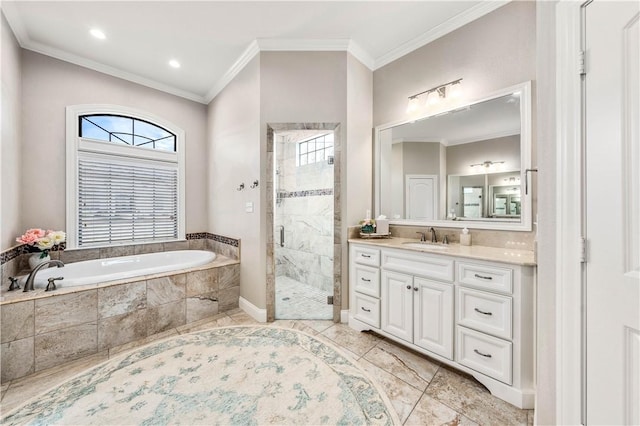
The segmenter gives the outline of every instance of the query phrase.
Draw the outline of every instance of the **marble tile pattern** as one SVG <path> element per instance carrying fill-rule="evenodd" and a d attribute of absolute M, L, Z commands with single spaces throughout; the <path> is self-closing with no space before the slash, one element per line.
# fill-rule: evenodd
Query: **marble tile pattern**
<path fill-rule="evenodd" d="M 357 362 L 388 396 L 403 425 L 461 425 L 494 424 L 525 425 L 532 424 L 534 410 L 520 410 L 491 395 L 482 385 L 467 375 L 448 368 L 429 358 L 370 332 L 358 332 L 343 324 L 336 324 L 330 321 L 288 320 L 277 320 L 271 326 L 299 330 L 315 336 L 318 340 L 331 342 L 352 360 Z M 104 351 L 100 351 L 93 355 L 14 380 L 2 380 L 2 398 L 0 404 L 1 412 L 7 412 L 47 389 L 68 379 L 87 369 L 123 352 L 175 335 L 232 325 L 257 324 L 254 320 L 239 308 L 209 318 L 180 326 Z"/>
<path fill-rule="evenodd" d="M 125 283 L 117 282 L 99 287 L 58 289 L 59 293 L 30 292 L 10 295 L 36 297 L 30 300 L 4 301 L 0 304 L 2 347 L 1 377 L 3 382 L 20 378 L 26 375 L 89 356 L 208 318 L 238 307 L 240 291 L 240 266 L 238 261 L 219 256 L 212 265 L 172 275 L 162 274 L 146 276 L 144 280 Z"/>

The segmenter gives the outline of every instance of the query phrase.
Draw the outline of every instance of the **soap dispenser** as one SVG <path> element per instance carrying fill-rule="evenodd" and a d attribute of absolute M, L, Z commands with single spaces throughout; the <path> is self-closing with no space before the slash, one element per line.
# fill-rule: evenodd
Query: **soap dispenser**
<path fill-rule="evenodd" d="M 460 235 L 460 244 L 463 246 L 471 246 L 471 235 L 467 227 L 465 227 Z"/>

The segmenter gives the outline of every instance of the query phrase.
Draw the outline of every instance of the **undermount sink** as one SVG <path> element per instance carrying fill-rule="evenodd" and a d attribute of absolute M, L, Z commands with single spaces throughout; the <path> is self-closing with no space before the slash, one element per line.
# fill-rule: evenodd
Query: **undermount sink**
<path fill-rule="evenodd" d="M 449 246 L 441 243 L 421 242 L 405 242 L 401 244 L 406 247 L 425 249 L 444 250 L 449 248 Z"/>

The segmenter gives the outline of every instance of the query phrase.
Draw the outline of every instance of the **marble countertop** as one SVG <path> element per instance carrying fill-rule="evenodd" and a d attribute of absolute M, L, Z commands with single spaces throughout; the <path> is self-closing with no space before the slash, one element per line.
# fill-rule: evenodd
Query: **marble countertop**
<path fill-rule="evenodd" d="M 368 239 L 357 238 L 348 240 L 349 243 L 354 243 L 379 247 L 398 249 L 457 257 L 498 262 L 527 266 L 536 266 L 534 251 L 512 248 L 501 248 L 475 245 L 469 246 L 462 246 L 456 242 L 445 246 L 438 244 L 436 248 L 429 244 L 424 244 L 423 247 L 408 246 L 403 243 L 419 243 L 419 240 L 415 239 L 396 237 L 390 237 L 392 238 Z"/>

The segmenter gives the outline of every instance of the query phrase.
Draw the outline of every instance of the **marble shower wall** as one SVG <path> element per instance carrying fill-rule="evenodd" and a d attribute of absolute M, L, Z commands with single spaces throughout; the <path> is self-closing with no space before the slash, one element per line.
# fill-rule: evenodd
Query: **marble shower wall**
<path fill-rule="evenodd" d="M 296 143 L 278 140 L 276 152 L 278 163 L 275 186 L 276 196 L 274 241 L 276 242 L 276 276 L 285 276 L 308 284 L 330 294 L 333 294 L 333 253 L 334 241 L 333 232 L 334 228 L 333 217 L 334 213 L 333 202 L 333 166 L 324 161 L 302 166 L 296 166 Z M 281 225 L 284 227 L 284 247 L 279 246 Z"/>

